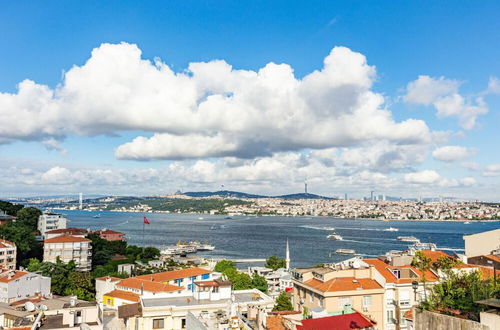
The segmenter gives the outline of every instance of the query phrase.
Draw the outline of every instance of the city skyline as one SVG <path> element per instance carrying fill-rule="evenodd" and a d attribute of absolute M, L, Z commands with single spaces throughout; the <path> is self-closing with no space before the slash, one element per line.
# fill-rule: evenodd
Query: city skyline
<path fill-rule="evenodd" d="M 71 194 L 136 195 L 170 194 L 178 189 L 196 191 L 230 190 L 269 195 L 303 192 L 307 181 L 307 191 L 318 195 L 360 198 L 374 190 L 376 195 L 413 197 L 450 196 L 467 199 L 500 201 L 500 155 L 496 153 L 500 118 L 500 54 L 497 13 L 500 5 L 494 1 L 478 3 L 465 1 L 454 5 L 430 2 L 425 7 L 415 3 L 379 3 L 353 2 L 337 4 L 288 2 L 217 3 L 184 1 L 151 5 L 128 2 L 90 3 L 77 2 L 64 7 L 58 1 L 46 4 L 23 2 L 3 4 L 0 16 L 0 82 L 0 197 Z"/>

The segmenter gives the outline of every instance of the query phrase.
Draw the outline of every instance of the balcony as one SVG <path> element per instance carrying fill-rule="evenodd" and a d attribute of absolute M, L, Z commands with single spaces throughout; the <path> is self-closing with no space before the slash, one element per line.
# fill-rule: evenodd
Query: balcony
<path fill-rule="evenodd" d="M 386 302 L 387 306 L 397 306 L 397 301 L 393 299 L 387 299 Z"/>

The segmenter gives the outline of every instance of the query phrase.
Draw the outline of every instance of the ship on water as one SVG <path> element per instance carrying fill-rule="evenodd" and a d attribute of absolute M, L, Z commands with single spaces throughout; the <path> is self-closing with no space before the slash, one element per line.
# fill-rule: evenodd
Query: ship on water
<path fill-rule="evenodd" d="M 417 238 L 413 236 L 398 236 L 397 239 L 398 241 L 407 242 L 420 243 L 420 240 Z"/>
<path fill-rule="evenodd" d="M 341 236 L 338 234 L 334 232 L 330 234 L 327 237 L 327 239 L 334 240 L 343 240 L 342 236 Z"/>

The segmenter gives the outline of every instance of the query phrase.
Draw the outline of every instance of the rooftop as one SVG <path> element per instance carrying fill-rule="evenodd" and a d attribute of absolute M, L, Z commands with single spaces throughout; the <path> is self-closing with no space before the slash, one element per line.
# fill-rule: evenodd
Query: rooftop
<path fill-rule="evenodd" d="M 398 266 L 392 266 L 383 261 L 379 259 L 363 259 L 363 261 L 370 265 L 373 265 L 377 270 L 385 279 L 388 283 L 405 284 L 411 283 L 415 280 L 418 280 L 422 278 L 422 272 L 410 265 Z M 391 270 L 405 269 L 408 268 L 410 269 L 419 277 L 415 278 L 397 278 Z M 436 282 L 440 279 L 431 271 L 429 270 L 425 272 L 426 277 L 426 281 L 431 282 Z"/>
<path fill-rule="evenodd" d="M 132 278 L 123 279 L 115 285 L 128 288 L 139 289 L 139 290 L 143 289 L 149 292 L 171 292 L 178 291 L 183 289 L 183 287 L 151 281 L 146 280 L 136 277 Z"/>
<path fill-rule="evenodd" d="M 14 248 L 17 246 L 14 243 L 3 239 L 0 239 L 0 248 Z"/>
<path fill-rule="evenodd" d="M 89 232 L 86 229 L 76 228 L 71 227 L 71 228 L 54 229 L 54 230 L 47 231 L 46 234 L 60 234 L 79 235 L 85 235 Z"/>
<path fill-rule="evenodd" d="M 356 311 L 355 313 L 332 316 L 317 318 L 302 320 L 302 325 L 297 325 L 297 330 L 316 330 L 320 329 L 339 330 L 343 330 L 360 329 L 373 327 L 376 323 Z"/>
<path fill-rule="evenodd" d="M 65 234 L 63 234 L 63 235 L 48 239 L 44 240 L 44 243 L 56 243 L 75 242 L 90 242 L 90 240 L 86 238 L 79 237 Z"/>
<path fill-rule="evenodd" d="M 150 281 L 161 282 L 165 282 L 173 280 L 185 278 L 207 274 L 212 273 L 212 271 L 205 269 L 197 267 L 192 267 L 194 268 L 190 268 L 165 272 L 158 273 L 138 276 L 135 278 Z"/>
<path fill-rule="evenodd" d="M 182 297 L 165 297 L 161 298 L 151 297 L 142 297 L 142 303 L 145 308 L 152 308 L 168 306 L 177 307 L 204 305 L 213 305 L 226 304 L 232 300 L 230 299 L 224 299 L 216 300 L 202 299 L 198 300 L 191 296 L 186 296 Z M 245 290 L 233 291 L 233 295 L 235 299 L 234 303 L 247 303 L 269 301 L 267 302 L 273 303 L 273 299 L 266 296 L 256 289 L 252 289 L 250 290 Z"/>
<path fill-rule="evenodd" d="M 132 292 L 119 290 L 114 290 L 112 291 L 104 294 L 104 296 L 116 298 L 129 301 L 135 302 L 139 302 L 141 297 L 137 294 Z"/>
<path fill-rule="evenodd" d="M 325 282 L 314 279 L 304 282 L 304 284 L 320 291 L 327 292 L 345 291 L 360 290 L 364 290 L 381 289 L 382 287 L 379 283 L 372 279 L 366 278 L 343 277 L 338 277 Z"/>

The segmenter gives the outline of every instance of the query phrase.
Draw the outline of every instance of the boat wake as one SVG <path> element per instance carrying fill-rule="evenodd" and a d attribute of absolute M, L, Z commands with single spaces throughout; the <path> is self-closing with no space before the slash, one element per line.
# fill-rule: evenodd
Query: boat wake
<path fill-rule="evenodd" d="M 442 247 L 438 247 L 438 250 L 456 251 L 465 251 L 465 249 L 461 248 L 456 248 Z"/>
<path fill-rule="evenodd" d="M 334 227 L 326 226 L 323 227 L 315 226 L 302 225 L 301 228 L 304 228 L 318 230 L 326 231 L 335 230 L 335 228 Z"/>

